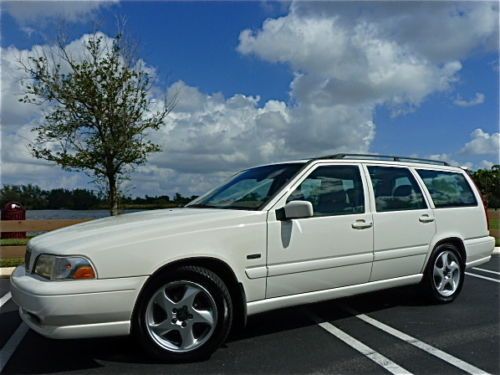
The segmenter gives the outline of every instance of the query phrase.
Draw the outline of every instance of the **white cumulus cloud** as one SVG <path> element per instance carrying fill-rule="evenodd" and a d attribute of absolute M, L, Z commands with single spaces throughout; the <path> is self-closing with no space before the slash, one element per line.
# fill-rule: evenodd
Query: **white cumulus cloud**
<path fill-rule="evenodd" d="M 477 92 L 474 97 L 468 100 L 463 98 L 459 96 L 454 100 L 454 104 L 461 107 L 469 107 L 477 105 L 484 103 L 485 99 L 485 95 L 482 93 Z"/>
<path fill-rule="evenodd" d="M 433 154 L 426 157 L 427 158 L 433 160 L 439 160 L 447 163 L 453 166 L 458 166 L 470 169 L 474 168 L 474 163 L 470 162 L 471 161 L 463 162 L 457 161 L 452 154 L 446 153 L 443 153 L 439 154 Z"/>
<path fill-rule="evenodd" d="M 428 94 L 449 89 L 451 84 L 457 80 L 457 74 L 462 66 L 460 59 L 473 49 L 479 47 L 492 48 L 496 39 L 497 24 L 496 20 L 498 8 L 495 4 L 405 3 L 391 4 L 385 3 L 293 2 L 288 15 L 265 21 L 260 30 L 244 30 L 240 35 L 239 51 L 244 54 L 252 54 L 271 62 L 288 63 L 296 72 L 291 94 L 297 100 L 317 106 L 329 106 L 338 104 L 361 105 L 372 105 L 385 103 L 396 107 L 395 111 L 400 112 L 402 107 L 416 107 Z"/>
<path fill-rule="evenodd" d="M 488 170 L 492 168 L 492 167 L 496 164 L 492 162 L 487 160 L 481 160 L 478 164 L 478 169 L 486 169 Z"/>
<path fill-rule="evenodd" d="M 479 128 L 474 130 L 471 134 L 471 141 L 467 142 L 461 151 L 462 154 L 471 155 L 496 155 L 497 161 L 500 150 L 500 132 L 492 133 L 488 133 Z"/>

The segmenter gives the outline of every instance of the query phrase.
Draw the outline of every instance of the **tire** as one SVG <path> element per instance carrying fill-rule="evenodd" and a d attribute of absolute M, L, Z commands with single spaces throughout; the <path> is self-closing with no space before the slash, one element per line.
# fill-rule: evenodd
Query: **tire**
<path fill-rule="evenodd" d="M 231 328 L 233 316 L 233 307 L 229 291 L 227 287 L 218 275 L 207 269 L 195 266 L 184 266 L 172 271 L 165 272 L 154 279 L 146 287 L 141 294 L 135 310 L 132 326 L 132 333 L 138 341 L 147 354 L 162 361 L 171 362 L 183 362 L 207 359 L 226 339 Z"/>
<path fill-rule="evenodd" d="M 464 263 L 456 246 L 450 243 L 444 243 L 437 246 L 434 250 L 429 260 L 424 274 L 424 278 L 422 284 L 423 290 L 426 296 L 434 303 L 450 303 L 458 296 L 463 286 L 464 278 Z"/>

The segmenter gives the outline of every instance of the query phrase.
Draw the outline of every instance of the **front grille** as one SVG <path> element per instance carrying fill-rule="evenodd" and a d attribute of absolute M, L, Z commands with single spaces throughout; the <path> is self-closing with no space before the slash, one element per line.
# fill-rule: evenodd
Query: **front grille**
<path fill-rule="evenodd" d="M 30 264 L 31 252 L 29 248 L 26 249 L 25 258 L 25 268 L 27 273 L 31 272 L 30 271 Z"/>

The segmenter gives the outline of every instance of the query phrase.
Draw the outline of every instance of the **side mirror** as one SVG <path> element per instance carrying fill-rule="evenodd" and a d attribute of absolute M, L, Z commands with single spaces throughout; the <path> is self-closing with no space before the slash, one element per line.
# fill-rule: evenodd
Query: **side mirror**
<path fill-rule="evenodd" d="M 292 201 L 288 203 L 282 208 L 276 211 L 276 215 L 278 220 L 286 220 L 311 217 L 313 216 L 313 207 L 311 203 L 307 201 L 302 201 L 298 200 L 296 201 Z"/>

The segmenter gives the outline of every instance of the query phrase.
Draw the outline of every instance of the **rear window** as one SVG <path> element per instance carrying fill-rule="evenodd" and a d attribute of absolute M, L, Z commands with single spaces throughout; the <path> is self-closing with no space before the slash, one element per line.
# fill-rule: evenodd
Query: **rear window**
<path fill-rule="evenodd" d="M 416 180 L 408 169 L 404 168 L 389 167 L 369 166 L 368 169 L 374 190 L 376 207 L 377 212 L 381 212 L 424 209 L 428 208 Z"/>
<path fill-rule="evenodd" d="M 432 198 L 436 208 L 458 207 L 475 206 L 477 205 L 477 201 L 473 192 L 468 182 L 463 174 L 450 172 L 430 170 L 417 170 L 418 173 L 423 180 Z"/>

